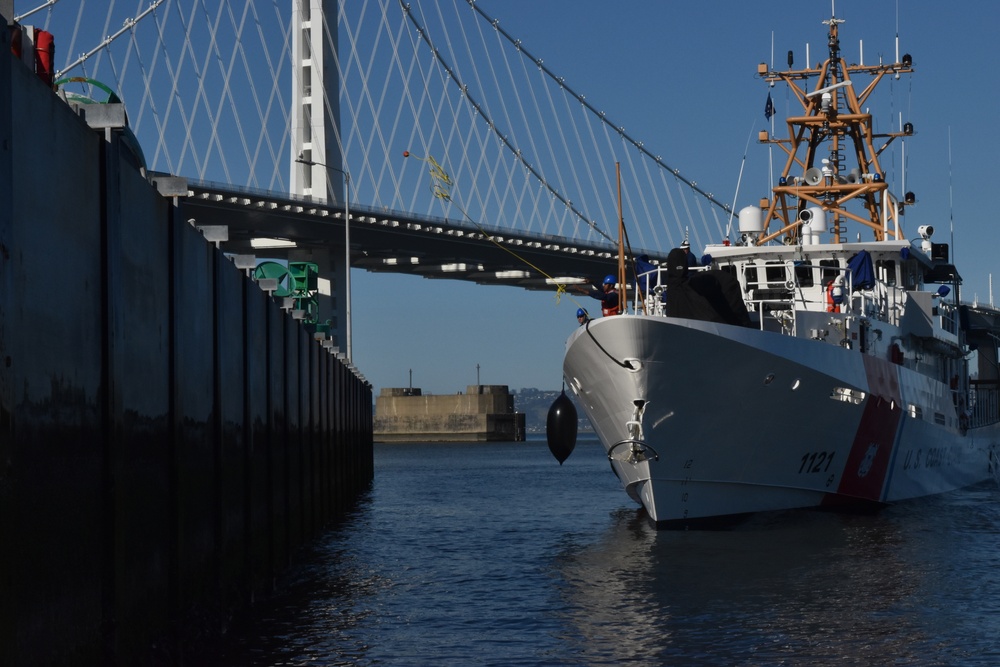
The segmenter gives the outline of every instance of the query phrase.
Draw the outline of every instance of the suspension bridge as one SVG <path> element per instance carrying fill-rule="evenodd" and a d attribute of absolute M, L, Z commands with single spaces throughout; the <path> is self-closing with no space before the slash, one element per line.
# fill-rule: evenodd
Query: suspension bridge
<path fill-rule="evenodd" d="M 334 286 L 350 281 L 343 264 L 375 271 L 394 271 L 535 289 L 557 289 L 568 282 L 591 282 L 615 265 L 621 215 L 628 245 L 655 258 L 690 234 L 694 245 L 725 236 L 731 208 L 646 146 L 545 63 L 541 52 L 505 30 L 500 19 L 470 0 L 410 4 L 399 1 L 253 0 L 210 7 L 196 0 L 160 0 L 138 3 L 84 1 L 71 5 L 50 0 L 32 8 L 16 5 L 15 18 L 53 33 L 56 45 L 55 78 L 61 95 L 122 100 L 148 172 L 186 178 L 188 209 L 193 225 L 228 229 L 219 244 L 226 252 L 316 262 Z M 344 314 L 343 300 L 333 297 L 338 321 Z M 615 177 L 615 165 L 628 174 L 624 187 Z"/>
<path fill-rule="evenodd" d="M 124 165 L 127 140 L 148 178 L 178 203 L 168 207 L 130 168 L 126 178 L 94 160 L 58 160 L 86 141 L 95 157 L 104 145 L 16 63 L 0 69 L 20 84 L 1 118 L 9 209 L 18 212 L 16 235 L 4 229 L 3 354 L 0 400 L 8 464 L 2 480 L 12 502 L 0 507 L 0 522 L 14 530 L 1 556 L 16 573 L 2 599 L 0 654 L 65 657 L 67 647 L 85 647 L 94 662 L 145 645 L 153 627 L 170 626 L 177 647 L 187 646 L 176 620 L 194 611 L 200 636 L 209 623 L 223 628 L 243 580 L 265 591 L 296 542 L 322 521 L 307 490 L 346 498 L 342 462 L 369 474 L 370 449 L 363 446 L 373 386 L 327 355 L 183 223 L 185 218 L 251 272 L 265 259 L 321 264 L 337 322 L 350 321 L 350 268 L 407 273 L 547 291 L 594 274 L 615 249 L 619 208 L 633 253 L 676 246 L 688 233 L 696 249 L 726 237 L 733 206 L 678 168 L 683 163 L 617 119 L 616 100 L 585 96 L 589 81 L 564 78 L 545 38 L 524 41 L 504 24 L 508 3 L 416 0 L 251 0 L 217 3 L 188 0 L 0 0 L 0 14 L 53 35 L 56 93 L 79 104 L 112 102 L 127 114 L 129 132 L 108 132 Z M 570 317 L 506 317 L 511 308 L 452 302 L 430 306 L 492 330 L 514 325 L 506 349 L 456 330 L 422 341 L 396 363 L 401 376 L 412 359 L 442 367 L 451 385 L 471 360 L 488 359 L 520 382 L 526 367 L 557 383 L 562 329 L 576 326 Z M 711 35 L 676 47 L 661 73 L 629 81 L 669 127 L 669 105 L 706 84 L 704 71 L 740 71 L 750 35 L 766 44 L 767 18 L 754 19 L 760 8 L 742 8 L 721 22 L 707 3 L 686 3 L 687 20 L 649 22 L 642 46 L 702 27 Z M 696 106 L 706 118 L 698 149 L 716 161 L 715 146 L 743 146 L 752 115 L 761 124 L 765 100 L 728 80 L 715 108 Z M 427 294 L 382 294 L 369 304 L 387 335 L 371 346 L 380 360 L 405 346 L 423 320 L 440 329 L 435 312 L 400 315 L 412 303 L 429 312 Z M 918 127 L 930 138 L 948 122 L 974 129 L 966 146 L 989 149 L 979 130 L 990 125 L 989 86 L 967 86 Z M 988 72 L 996 57 L 988 39 L 970 38 L 990 22 L 961 18 L 962 58 Z M 991 263 L 989 198 L 970 197 L 976 251 Z M 989 190 L 988 156 L 959 162 L 955 183 L 978 193 Z M 630 39 L 647 10 L 607 2 L 629 19 L 615 36 L 599 25 L 580 39 Z M 954 42 L 937 15 L 917 41 L 940 60 Z M 801 4 L 783 0 L 767 12 L 803 23 Z M 957 66 L 939 67 L 937 91 L 955 85 Z M 872 25 L 880 7 L 858 2 L 858 24 Z M 951 160 L 940 158 L 928 184 L 946 182 Z M 685 48 L 701 61 L 700 77 L 678 62 Z M 127 198 L 141 199 L 131 219 L 114 206 Z M 948 197 L 932 217 L 919 222 L 948 221 Z M 745 126 L 731 130 L 736 107 L 748 115 Z M 884 160 L 895 182 L 903 161 Z M 319 382 L 317 357 L 335 382 Z M 720 178 L 737 184 L 735 160 Z M 166 210 L 162 221 L 143 212 L 153 206 Z M 664 51 L 645 50 L 644 56 L 659 64 Z M 201 598 L 221 616 L 202 615 Z M 311 423 L 333 440 L 322 446 Z"/>
<path fill-rule="evenodd" d="M 246 188 L 341 201 L 344 173 L 349 173 L 350 200 L 369 209 L 436 216 L 500 229 L 563 237 L 586 243 L 615 243 L 618 214 L 616 162 L 631 174 L 622 207 L 637 246 L 656 248 L 678 243 L 689 225 L 697 235 L 722 233 L 729 207 L 699 187 L 564 80 L 474 1 L 461 0 L 409 5 L 396 0 L 337 1 L 333 0 L 254 0 L 210 9 L 197 0 L 162 0 L 137 6 L 84 0 L 73 7 L 49 0 L 36 10 L 17 15 L 56 34 L 57 69 L 62 89 L 102 98 L 91 80 L 107 83 L 122 101 L 151 170 Z"/>

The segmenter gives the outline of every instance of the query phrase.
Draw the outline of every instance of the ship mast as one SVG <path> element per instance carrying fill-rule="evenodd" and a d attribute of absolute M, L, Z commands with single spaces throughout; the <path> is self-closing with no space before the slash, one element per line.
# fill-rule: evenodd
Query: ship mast
<path fill-rule="evenodd" d="M 766 131 L 760 132 L 760 141 L 781 147 L 788 156 L 770 200 L 765 200 L 764 233 L 755 242 L 760 245 L 783 236 L 786 243 L 802 243 L 804 225 L 821 208 L 835 244 L 843 242 L 849 220 L 870 228 L 876 241 L 903 237 L 900 221 L 903 204 L 889 193 L 879 156 L 895 138 L 913 134 L 912 124 L 906 123 L 901 132 L 874 134 L 871 115 L 863 110 L 865 102 L 886 74 L 912 73 L 912 60 L 908 54 L 896 63 L 871 66 L 847 64 L 840 52 L 839 25 L 844 20 L 833 18 L 823 22 L 829 26 L 827 60 L 815 68 L 777 72 L 760 63 L 757 74 L 772 86 L 778 81 L 786 83 L 802 107 L 801 115 L 787 117 L 788 139 L 770 138 Z M 873 77 L 863 91 L 858 91 L 851 76 L 866 75 Z M 848 204 L 855 204 L 856 210 L 848 210 Z M 807 91 L 811 79 L 814 87 Z"/>

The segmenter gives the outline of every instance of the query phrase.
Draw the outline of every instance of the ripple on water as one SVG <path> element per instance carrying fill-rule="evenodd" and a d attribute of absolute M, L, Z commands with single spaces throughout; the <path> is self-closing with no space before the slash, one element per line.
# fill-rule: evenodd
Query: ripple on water
<path fill-rule="evenodd" d="M 376 483 L 351 516 L 317 542 L 283 580 L 282 593 L 205 657 L 218 665 L 601 665 L 630 664 L 999 665 L 1000 579 L 995 563 L 1000 547 L 1000 505 L 994 484 L 888 508 L 865 516 L 804 512 L 763 515 L 723 531 L 656 532 L 622 491 L 597 443 L 582 443 L 562 467 L 553 462 L 543 441 L 513 444 L 376 446 Z"/>

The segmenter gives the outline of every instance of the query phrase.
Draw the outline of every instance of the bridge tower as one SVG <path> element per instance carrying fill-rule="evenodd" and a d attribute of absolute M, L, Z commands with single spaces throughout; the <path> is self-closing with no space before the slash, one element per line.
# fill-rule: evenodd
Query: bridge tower
<path fill-rule="evenodd" d="M 350 174 L 343 165 L 344 149 L 340 130 L 338 26 L 338 0 L 293 0 L 291 28 L 293 72 L 291 118 L 290 189 L 292 194 L 341 205 L 349 203 Z M 339 349 L 350 357 L 349 280 L 345 245 L 320 251 L 293 251 L 289 253 L 289 260 L 314 262 L 318 265 L 321 285 L 318 297 L 320 320 L 332 319 L 331 332 Z"/>
<path fill-rule="evenodd" d="M 293 79 L 291 125 L 290 181 L 292 193 L 342 203 L 344 189 L 343 152 L 340 131 L 337 18 L 338 14 L 338 0 L 293 0 L 292 27 Z"/>

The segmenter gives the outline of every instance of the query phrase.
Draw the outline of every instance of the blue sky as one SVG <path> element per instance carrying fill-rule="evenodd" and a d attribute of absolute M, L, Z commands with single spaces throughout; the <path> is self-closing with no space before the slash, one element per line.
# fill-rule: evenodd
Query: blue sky
<path fill-rule="evenodd" d="M 791 48 L 800 66 L 809 43 L 811 61 L 824 59 L 825 26 L 820 23 L 831 15 L 830 1 L 708 2 L 594 2 L 587 0 L 505 0 L 480 4 L 549 67 L 628 128 L 726 201 L 733 196 L 749 127 L 762 128 L 766 85 L 755 76 L 757 62 L 770 62 L 773 32 L 775 65 L 781 69 Z M 921 224 L 935 225 L 937 241 L 950 242 L 948 231 L 954 219 L 954 258 L 965 278 L 963 298 L 987 300 L 990 274 L 1000 268 L 994 252 L 1000 233 L 989 194 L 994 188 L 999 143 L 994 132 L 1000 95 L 996 87 L 1000 63 L 994 35 L 1000 5 L 962 0 L 950 3 L 839 0 L 836 4 L 845 58 L 857 63 L 863 38 L 865 63 L 894 60 L 897 23 L 901 52 L 913 55 L 915 73 L 897 83 L 899 111 L 916 126 L 916 136 L 907 143 L 906 189 L 916 192 L 920 204 L 907 212 L 906 228 L 912 232 Z M 481 382 L 558 390 L 564 341 L 576 326 L 574 302 L 548 294 L 354 271 L 354 363 L 376 387 L 407 386 L 412 368 L 414 385 L 434 393 L 453 393 L 476 381 L 477 363 Z M 739 208 L 767 194 L 766 149 L 751 142 Z M 783 112 L 784 92 L 773 90 L 779 114 Z M 364 303 L 390 303 L 389 310 L 365 308 Z M 584 298 L 593 313 L 597 302 Z"/>
<path fill-rule="evenodd" d="M 794 51 L 797 67 L 804 63 L 808 43 L 812 62 L 823 60 L 826 29 L 821 22 L 831 15 L 830 0 L 707 1 L 703 2 L 562 0 L 479 0 L 479 5 L 565 81 L 657 153 L 725 202 L 733 199 L 748 137 L 764 128 L 763 107 L 769 89 L 755 75 L 757 63 L 772 61 L 782 69 L 788 49 Z M 949 228 L 954 220 L 953 256 L 965 278 L 964 299 L 988 299 L 989 277 L 999 267 L 993 250 L 1000 238 L 990 196 L 995 188 L 997 86 L 1000 58 L 994 39 L 1000 4 L 976 1 L 838 0 L 844 57 L 857 63 L 862 39 L 865 63 L 894 60 L 897 29 L 901 52 L 913 55 L 915 74 L 892 83 L 893 112 L 915 125 L 916 135 L 906 143 L 906 170 L 898 157 L 884 165 L 898 184 L 905 171 L 906 189 L 916 192 L 919 204 L 908 211 L 905 226 L 912 234 L 920 224 L 937 228 L 936 241 L 950 243 Z M 564 341 L 576 326 L 575 311 L 581 303 L 596 312 L 598 302 L 582 297 L 556 299 L 554 294 L 353 270 L 353 362 L 376 388 L 406 386 L 411 382 L 428 393 L 455 393 L 474 383 L 559 389 Z M 736 210 L 768 194 L 767 148 L 750 143 Z M 89 22 L 108 5 L 101 2 L 68 5 L 65 0 L 56 9 Z M 57 61 L 96 42 L 81 31 L 77 41 L 57 55 Z M 129 15 L 149 3 L 120 0 L 116 6 Z M 779 120 L 785 113 L 784 90 L 772 90 Z M 120 25 L 119 18 L 92 31 L 103 35 Z M 42 3 L 17 0 L 18 12 Z M 262 8 L 273 13 L 284 2 Z"/>

